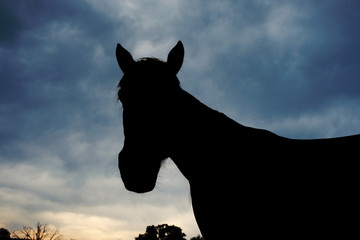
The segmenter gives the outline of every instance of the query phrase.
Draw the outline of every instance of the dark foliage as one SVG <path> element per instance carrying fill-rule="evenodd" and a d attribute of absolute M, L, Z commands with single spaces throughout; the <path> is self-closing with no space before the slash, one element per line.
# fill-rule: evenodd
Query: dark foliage
<path fill-rule="evenodd" d="M 10 239 L 10 233 L 7 229 L 3 228 L 0 228 L 0 240 Z"/>
<path fill-rule="evenodd" d="M 190 239 L 191 240 L 204 240 L 204 238 L 199 235 L 197 236 Z"/>
<path fill-rule="evenodd" d="M 140 235 L 134 239 L 136 240 L 185 240 L 185 238 L 183 237 L 187 236 L 183 233 L 181 228 L 174 226 L 175 225 L 170 226 L 166 224 L 162 224 L 155 227 L 154 225 L 146 227 L 146 232 L 143 234 L 138 234 Z"/>

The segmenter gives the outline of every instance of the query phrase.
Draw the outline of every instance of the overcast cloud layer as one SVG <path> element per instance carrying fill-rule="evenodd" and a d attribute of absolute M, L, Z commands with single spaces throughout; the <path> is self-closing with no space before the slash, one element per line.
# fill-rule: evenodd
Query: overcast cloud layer
<path fill-rule="evenodd" d="M 155 192 L 141 195 L 126 192 L 117 171 L 117 155 L 123 144 L 121 105 L 116 98 L 116 86 L 122 75 L 117 65 L 114 51 L 118 42 L 127 48 L 135 58 L 150 56 L 166 59 L 169 50 L 181 39 L 185 46 L 184 64 L 178 76 L 183 88 L 208 105 L 249 126 L 265 128 L 283 136 L 295 138 L 319 138 L 341 136 L 360 133 L 360 16 L 360 2 L 355 0 L 301 1 L 252 0 L 236 1 L 96 1 L 23 1 L 13 0 L 0 2 L 0 226 L 15 230 L 23 225 L 33 225 L 38 221 L 55 225 L 67 236 L 78 240 L 93 239 L 131 239 L 144 232 L 147 225 L 166 223 L 181 227 L 189 239 L 199 233 L 192 213 L 188 183 L 170 160 L 164 165 Z"/>

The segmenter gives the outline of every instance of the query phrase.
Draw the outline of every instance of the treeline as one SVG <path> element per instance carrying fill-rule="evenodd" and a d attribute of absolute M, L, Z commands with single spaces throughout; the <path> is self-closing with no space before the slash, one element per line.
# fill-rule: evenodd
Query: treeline
<path fill-rule="evenodd" d="M 64 240 L 64 237 L 57 228 L 52 227 L 46 224 L 42 224 L 38 222 L 35 226 L 35 228 L 29 227 L 24 226 L 22 229 L 11 232 L 4 228 L 0 228 L 0 240 L 60 240 Z M 147 227 L 145 233 L 135 237 L 135 240 L 186 240 L 185 238 L 186 234 L 182 232 L 181 228 L 174 225 L 170 226 L 166 224 L 162 224 L 157 226 L 152 225 Z M 204 240 L 200 235 L 199 236 L 190 238 L 190 240 Z M 74 238 L 69 240 L 75 240 Z"/>

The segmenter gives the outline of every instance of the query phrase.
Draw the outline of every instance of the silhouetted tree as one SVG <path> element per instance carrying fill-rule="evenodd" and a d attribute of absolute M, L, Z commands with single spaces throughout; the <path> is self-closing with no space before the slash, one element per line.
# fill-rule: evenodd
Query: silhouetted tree
<path fill-rule="evenodd" d="M 3 228 L 0 228 L 0 240 L 10 239 L 10 233 L 7 229 Z"/>
<path fill-rule="evenodd" d="M 205 239 L 201 236 L 199 235 L 197 236 L 190 239 L 191 240 L 203 240 Z"/>
<path fill-rule="evenodd" d="M 58 229 L 54 229 L 50 228 L 47 224 L 43 225 L 38 222 L 35 227 L 35 229 L 34 229 L 30 227 L 23 226 L 22 230 L 14 231 L 12 234 L 15 239 L 37 240 L 61 240 L 63 236 L 60 234 Z"/>
<path fill-rule="evenodd" d="M 168 226 L 167 224 L 163 224 L 155 227 L 154 225 L 146 227 L 146 232 L 143 234 L 138 234 L 140 235 L 134 239 L 136 240 L 185 240 L 184 236 L 186 236 L 182 231 L 182 229 L 173 225 L 174 226 Z"/>

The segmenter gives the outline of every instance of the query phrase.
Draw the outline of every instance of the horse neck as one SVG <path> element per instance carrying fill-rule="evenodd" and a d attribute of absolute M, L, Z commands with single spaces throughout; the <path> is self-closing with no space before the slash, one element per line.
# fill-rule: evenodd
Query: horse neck
<path fill-rule="evenodd" d="M 172 147 L 170 156 L 180 170 L 189 181 L 195 175 L 197 171 L 204 170 L 204 166 L 209 166 L 208 162 L 209 158 L 214 158 L 213 154 L 216 147 L 221 151 L 222 146 L 229 146 L 233 144 L 233 137 L 241 135 L 240 131 L 245 131 L 246 128 L 223 114 L 208 107 L 188 93 L 181 89 L 175 102 L 176 107 L 173 108 L 172 120 L 174 123 L 173 130 L 171 139 L 172 143 Z"/>

